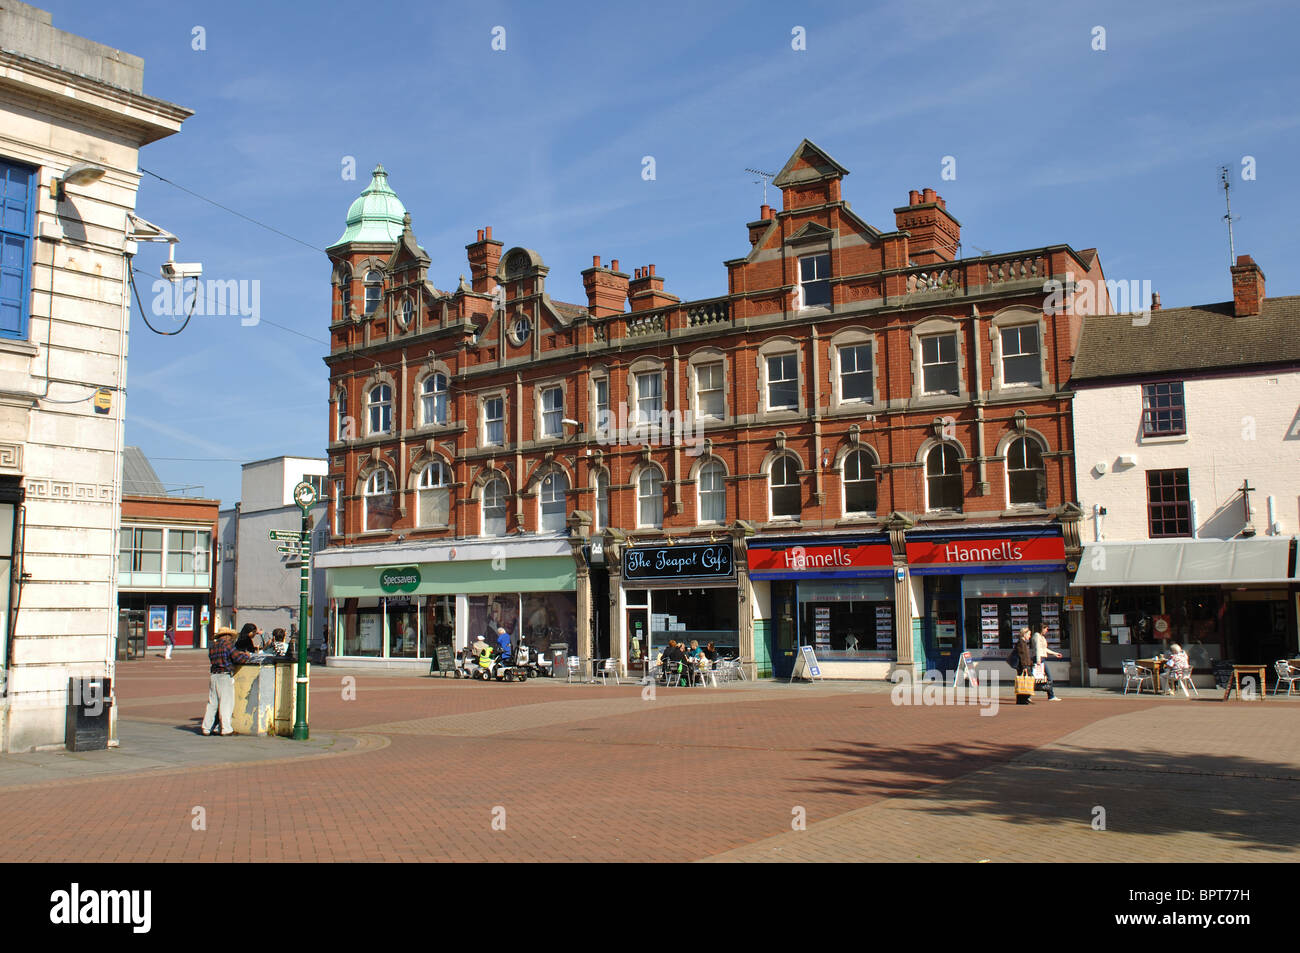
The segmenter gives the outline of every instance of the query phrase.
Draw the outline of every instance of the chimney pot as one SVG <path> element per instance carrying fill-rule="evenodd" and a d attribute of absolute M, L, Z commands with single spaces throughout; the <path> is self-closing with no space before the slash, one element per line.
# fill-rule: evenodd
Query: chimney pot
<path fill-rule="evenodd" d="M 615 272 L 619 271 L 619 259 L 611 259 L 611 270 Z"/>
<path fill-rule="evenodd" d="M 927 188 L 923 190 L 922 196 L 925 203 L 935 203 L 937 196 L 935 190 L 930 188 Z"/>
<path fill-rule="evenodd" d="M 1152 292 L 1151 305 L 1150 310 L 1155 311 L 1161 310 L 1161 300 L 1159 292 Z"/>
<path fill-rule="evenodd" d="M 770 220 L 772 217 L 772 209 L 770 205 L 763 204 L 760 208 L 760 220 Z"/>
<path fill-rule="evenodd" d="M 484 229 L 477 229 L 477 236 L 476 240 L 480 242 L 484 240 Z"/>
<path fill-rule="evenodd" d="M 649 267 L 649 274 L 654 276 L 656 266 L 652 263 Z"/>
<path fill-rule="evenodd" d="M 593 267 L 600 267 L 601 263 L 601 259 L 599 255 L 593 255 Z"/>
<path fill-rule="evenodd" d="M 492 226 L 487 226 L 485 230 L 485 237 L 490 240 L 492 237 Z"/>
<path fill-rule="evenodd" d="M 920 204 L 920 193 L 916 190 L 909 190 L 909 205 L 914 206 Z"/>

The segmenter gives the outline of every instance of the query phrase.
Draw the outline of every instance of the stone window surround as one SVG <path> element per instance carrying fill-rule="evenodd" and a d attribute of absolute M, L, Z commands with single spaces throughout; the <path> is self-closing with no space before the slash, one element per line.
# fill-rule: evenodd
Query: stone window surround
<path fill-rule="evenodd" d="M 510 434 L 509 387 L 503 386 L 476 394 L 477 407 L 478 433 L 478 448 L 485 448 L 506 447 L 511 445 Z M 486 402 L 495 398 L 500 398 L 502 402 L 502 443 L 496 444 L 487 442 L 486 435 L 487 420 L 486 415 Z"/>
<path fill-rule="evenodd" d="M 930 508 L 928 458 L 932 450 L 938 445 L 948 445 L 957 450 L 958 477 L 962 477 L 962 462 L 968 459 L 967 451 L 960 441 L 955 438 L 946 438 L 942 439 L 930 437 L 923 442 L 918 450 L 916 460 L 921 466 L 923 476 L 922 483 L 924 494 L 925 513 L 946 513 L 951 511 L 944 509 L 934 509 Z M 963 500 L 965 495 L 963 487 Z"/>
<path fill-rule="evenodd" d="M 991 362 L 993 370 L 990 396 L 995 398 L 1000 396 L 1045 393 L 1052 389 L 1047 364 L 1046 322 L 1041 313 L 1013 307 L 997 313 L 991 320 L 989 330 Z M 1003 370 L 1000 332 L 1004 329 L 1032 324 L 1038 326 L 1040 381 L 1038 386 L 1019 384 L 1007 385 L 1003 383 Z"/>
<path fill-rule="evenodd" d="M 362 500 L 362 533 L 389 533 L 392 529 L 368 529 L 368 499 L 373 495 L 367 493 L 366 489 L 373 475 L 382 470 L 388 474 L 390 492 L 398 501 L 400 512 L 400 494 L 397 481 L 391 466 L 384 461 L 372 462 L 358 472 L 356 487 L 356 496 Z"/>
<path fill-rule="evenodd" d="M 859 518 L 863 516 L 874 517 L 876 511 L 861 512 L 848 510 L 846 504 L 846 488 L 845 469 L 848 457 L 854 452 L 862 452 L 871 462 L 871 471 L 877 490 L 877 511 L 879 507 L 879 492 L 881 467 L 879 455 L 869 443 L 861 442 L 856 445 L 843 445 L 837 453 L 833 463 L 834 472 L 838 474 L 840 481 L 841 517 L 846 519 Z"/>
<path fill-rule="evenodd" d="M 536 523 L 535 532 L 543 532 L 542 528 L 543 516 L 542 509 L 544 502 L 542 496 L 543 483 L 556 472 L 563 477 L 565 482 L 562 498 L 564 503 L 566 521 L 569 514 L 569 497 L 574 492 L 575 483 L 572 476 L 564 465 L 554 460 L 540 465 L 529 479 L 524 495 L 536 497 Z"/>
<path fill-rule="evenodd" d="M 806 403 L 803 382 L 806 378 L 805 356 L 800 342 L 789 336 L 779 336 L 768 339 L 759 347 L 757 357 L 758 365 L 759 395 L 758 410 L 760 415 L 778 419 L 799 416 L 806 413 Z M 796 382 L 797 408 L 768 409 L 769 390 L 767 359 L 793 353 L 796 358 Z"/>
<path fill-rule="evenodd" d="M 1010 499 L 1010 474 L 1006 460 L 1010 445 L 1017 439 L 1022 438 L 1030 439 L 1038 445 L 1041 454 L 1045 456 L 1051 452 L 1047 438 L 1040 432 L 1031 428 L 1027 428 L 1023 433 L 1017 430 L 1009 431 L 1001 437 L 997 446 L 995 460 L 1001 462 L 1003 466 L 1004 499 L 1008 510 L 1018 510 L 1023 509 L 1040 510 L 1044 508 L 1044 504 L 1036 503 L 1021 503 L 1013 504 Z M 1047 460 L 1043 459 L 1044 474 L 1046 474 Z"/>
<path fill-rule="evenodd" d="M 725 511 L 728 503 L 726 491 L 726 484 L 731 476 L 725 461 L 720 457 L 710 453 L 701 455 L 690 468 L 687 480 L 695 485 L 696 520 L 697 526 L 717 527 L 726 525 Z M 702 516 L 703 509 L 700 497 L 699 474 L 707 464 L 716 464 L 722 468 L 724 504 L 724 518 L 721 522 L 711 521 L 705 521 Z"/>
<path fill-rule="evenodd" d="M 879 349 L 877 345 L 875 332 L 861 327 L 850 327 L 839 330 L 831 337 L 828 350 L 829 373 L 831 388 L 830 408 L 831 412 L 851 410 L 861 412 L 869 412 L 880 409 L 879 390 Z M 865 344 L 871 345 L 871 365 L 872 395 L 869 401 L 845 401 L 841 399 L 840 357 L 839 352 L 841 347 L 859 346 Z"/>
<path fill-rule="evenodd" d="M 447 426 L 451 420 L 451 396 L 453 376 L 449 367 L 445 362 L 438 360 L 430 360 L 423 364 L 418 371 L 414 381 L 414 393 L 419 421 L 416 428 L 418 430 Z M 442 374 L 446 379 L 447 410 L 448 424 L 437 424 L 424 421 L 423 406 L 423 383 L 434 374 Z"/>
<path fill-rule="evenodd" d="M 602 531 L 610 527 L 603 525 L 599 525 L 599 479 L 603 476 L 606 482 L 606 502 L 608 507 L 610 500 L 609 492 L 613 486 L 611 474 L 609 468 L 602 464 L 591 464 L 589 467 L 588 486 L 592 496 L 591 512 L 592 520 L 592 532 Z"/>
<path fill-rule="evenodd" d="M 912 399 L 940 402 L 964 401 L 969 399 L 969 386 L 966 377 L 966 360 L 965 337 L 962 331 L 962 324 L 957 319 L 947 316 L 933 316 L 923 320 L 913 328 L 910 337 L 910 344 L 912 351 Z M 922 339 L 942 334 L 954 334 L 956 341 L 956 365 L 959 391 L 955 394 L 943 393 L 927 393 L 924 389 Z"/>
<path fill-rule="evenodd" d="M 639 357 L 628 366 L 627 379 L 628 426 L 635 425 L 638 420 L 637 388 L 639 375 L 658 372 L 661 380 L 661 412 L 674 410 L 675 405 L 668 375 L 667 361 L 647 355 Z"/>
<path fill-rule="evenodd" d="M 788 447 L 783 450 L 774 450 L 768 453 L 761 466 L 760 471 L 764 478 L 767 490 L 766 495 L 768 522 L 785 523 L 796 523 L 800 521 L 803 507 L 803 483 L 801 476 L 806 470 L 802 457 L 794 450 Z M 772 468 L 777 460 L 784 457 L 792 459 L 796 462 L 796 484 L 800 489 L 800 516 L 772 516 Z"/>
<path fill-rule="evenodd" d="M 364 402 L 363 410 L 366 436 L 392 435 L 400 430 L 400 415 L 401 403 L 399 397 L 400 393 L 393 375 L 387 371 L 376 370 L 367 379 L 363 388 Z M 371 396 L 374 389 L 382 384 L 390 388 L 390 429 L 385 431 L 376 431 L 371 428 Z"/>
<path fill-rule="evenodd" d="M 597 382 L 603 380 L 606 386 L 607 408 L 610 415 L 607 425 L 612 427 L 617 425 L 616 416 L 616 410 L 612 405 L 612 383 L 610 371 L 606 365 L 602 364 L 591 365 L 587 370 L 588 384 L 588 412 L 590 423 L 588 430 L 594 435 L 599 429 L 601 424 L 598 418 L 597 389 Z"/>
<path fill-rule="evenodd" d="M 708 346 L 698 349 L 690 354 L 687 360 L 688 377 L 687 382 L 688 393 L 687 404 L 692 420 L 715 421 L 727 421 L 733 416 L 730 393 L 731 380 L 725 351 L 720 348 Z M 721 417 L 699 415 L 699 405 L 697 393 L 697 372 L 702 365 L 720 364 L 722 368 L 722 384 L 723 412 Z"/>
<path fill-rule="evenodd" d="M 666 472 L 662 466 L 654 462 L 647 463 L 641 461 L 632 469 L 630 485 L 634 489 L 636 504 L 635 528 L 640 529 L 656 529 L 661 528 L 663 524 L 665 504 L 664 491 L 669 484 Z M 641 504 L 642 498 L 640 481 L 643 474 L 651 470 L 658 472 L 660 479 L 660 509 L 658 523 L 651 525 L 643 524 L 641 517 Z"/>
<path fill-rule="evenodd" d="M 555 435 L 544 435 L 543 430 L 543 395 L 546 390 L 559 389 L 561 393 L 561 420 L 568 418 L 569 396 L 569 382 L 567 377 L 559 377 L 538 380 L 531 382 L 535 427 L 534 440 L 538 443 L 559 443 L 564 441 L 565 435 L 563 422 L 561 423 L 559 433 Z"/>

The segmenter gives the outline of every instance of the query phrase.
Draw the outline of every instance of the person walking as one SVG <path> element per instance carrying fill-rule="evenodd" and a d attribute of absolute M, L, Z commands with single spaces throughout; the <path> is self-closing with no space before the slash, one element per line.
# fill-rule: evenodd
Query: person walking
<path fill-rule="evenodd" d="M 1020 635 L 1013 648 L 1013 654 L 1017 678 L 1030 675 L 1033 668 L 1033 652 L 1031 638 L 1031 630 L 1027 627 L 1023 627 L 1020 631 Z M 1016 704 L 1030 704 L 1032 700 L 1032 692 L 1022 695 L 1017 688 L 1016 699 Z"/>
<path fill-rule="evenodd" d="M 202 735 L 210 735 L 216 728 L 218 714 L 222 725 L 221 735 L 233 735 L 232 718 L 234 701 L 233 682 L 233 664 L 250 661 L 251 654 L 235 647 L 236 632 L 232 629 L 223 628 L 218 631 L 209 651 L 210 666 L 209 697 L 201 729 Z"/>
<path fill-rule="evenodd" d="M 170 660 L 172 656 L 172 652 L 175 644 L 174 631 L 174 627 L 168 626 L 164 634 L 165 651 L 164 656 L 164 660 Z"/>
<path fill-rule="evenodd" d="M 1052 678 L 1046 664 L 1046 658 L 1050 655 L 1059 658 L 1063 657 L 1060 653 L 1052 650 L 1048 647 L 1044 628 L 1032 632 L 1032 652 L 1034 664 L 1034 675 L 1037 681 L 1044 681 L 1049 702 L 1061 699 L 1055 695 Z"/>

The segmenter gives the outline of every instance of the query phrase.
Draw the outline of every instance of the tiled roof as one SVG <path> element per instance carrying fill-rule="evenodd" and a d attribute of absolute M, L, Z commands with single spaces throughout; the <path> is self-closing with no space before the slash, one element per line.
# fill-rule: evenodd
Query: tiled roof
<path fill-rule="evenodd" d="M 582 316 L 587 315 L 588 311 L 588 307 L 580 305 L 559 301 L 552 299 L 551 304 L 556 310 L 570 319 Z"/>
<path fill-rule="evenodd" d="M 1144 315 L 1128 314 L 1084 317 L 1072 375 L 1073 382 L 1110 378 L 1300 362 L 1300 296 L 1265 298 L 1259 315 L 1236 317 L 1232 301 L 1192 307 L 1151 311 L 1148 323 Z"/>

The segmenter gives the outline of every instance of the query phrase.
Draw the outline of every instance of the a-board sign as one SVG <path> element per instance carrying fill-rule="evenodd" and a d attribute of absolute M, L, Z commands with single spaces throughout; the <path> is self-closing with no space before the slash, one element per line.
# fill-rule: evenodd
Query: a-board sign
<path fill-rule="evenodd" d="M 439 645 L 435 647 L 435 655 L 431 662 L 430 673 L 439 672 L 444 675 L 448 674 L 454 671 L 454 659 L 451 647 L 446 645 Z"/>
<path fill-rule="evenodd" d="M 956 688 L 960 682 L 963 674 L 967 677 L 972 685 L 978 686 L 978 684 L 974 668 L 971 652 L 965 651 L 959 656 L 957 668 L 954 674 L 954 680 L 953 687 Z"/>
<path fill-rule="evenodd" d="M 803 644 L 797 657 L 791 677 L 791 682 L 796 678 L 806 678 L 811 681 L 822 677 L 813 646 Z"/>

